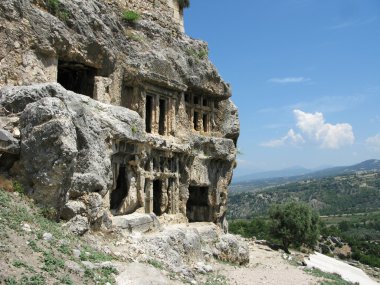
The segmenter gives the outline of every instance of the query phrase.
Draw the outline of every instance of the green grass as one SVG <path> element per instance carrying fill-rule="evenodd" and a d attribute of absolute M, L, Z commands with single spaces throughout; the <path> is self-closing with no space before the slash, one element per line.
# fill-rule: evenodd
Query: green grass
<path fill-rule="evenodd" d="M 45 285 L 46 283 L 45 277 L 40 274 L 35 274 L 31 276 L 23 275 L 18 282 L 15 278 L 16 277 L 9 277 L 5 279 L 5 284 L 8 285 Z"/>
<path fill-rule="evenodd" d="M 63 8 L 61 3 L 60 0 L 47 0 L 47 7 L 50 13 L 60 19 L 61 21 L 65 22 L 70 19 L 70 14 L 67 10 Z"/>
<path fill-rule="evenodd" d="M 1 272 L 4 279 L 4 284 L 11 285 L 65 284 L 69 285 L 76 284 L 107 284 L 105 283 L 115 284 L 114 275 L 118 272 L 113 268 L 103 268 L 92 270 L 87 270 L 84 276 L 80 276 L 80 281 L 71 279 L 73 276 L 65 269 L 64 260 L 69 259 L 73 259 L 72 254 L 72 248 L 81 248 L 81 254 L 80 259 L 95 262 L 111 261 L 116 259 L 112 256 L 98 251 L 90 246 L 85 244 L 80 238 L 64 230 L 59 224 L 44 217 L 44 210 L 35 205 L 26 195 L 16 195 L 12 183 L 0 176 L 0 226 L 2 230 L 0 232 L 0 239 L 6 244 L 6 242 L 12 243 L 12 236 L 22 236 L 25 241 L 23 242 L 24 248 L 22 254 L 27 254 L 35 257 L 37 261 L 33 266 L 29 265 L 28 257 L 16 259 L 10 256 L 10 266 L 19 272 L 17 276 L 12 276 L 10 272 Z M 45 232 L 51 233 L 55 239 L 49 242 L 43 240 L 42 237 Z M 26 232 L 21 228 L 24 223 L 30 224 L 32 232 Z M 17 252 L 17 247 L 4 253 L 12 255 L 12 251 Z M 5 183 L 9 188 L 6 193 L 4 185 Z M 80 266 L 81 263 L 76 260 Z"/>
<path fill-rule="evenodd" d="M 353 283 L 346 281 L 339 275 L 335 274 L 329 273 L 324 272 L 318 269 L 305 269 L 305 273 L 306 272 L 314 276 L 319 278 L 323 278 L 323 281 L 320 282 L 321 285 L 352 285 Z"/>
<path fill-rule="evenodd" d="M 52 252 L 48 251 L 43 253 L 43 264 L 42 270 L 47 271 L 45 272 L 53 273 L 60 270 L 60 269 L 64 268 L 64 261 L 60 258 L 56 257 Z"/>
<path fill-rule="evenodd" d="M 72 253 L 72 249 L 71 248 L 68 244 L 62 244 L 58 247 L 58 251 L 66 255 L 68 255 Z"/>
<path fill-rule="evenodd" d="M 80 258 L 82 261 L 101 262 L 106 261 L 110 261 L 115 259 L 114 257 L 108 254 L 97 251 L 85 245 L 81 251 Z"/>
<path fill-rule="evenodd" d="M 208 58 L 208 50 L 204 49 L 197 50 L 192 48 L 190 48 L 186 50 L 186 52 L 188 55 L 194 57 L 192 58 L 200 59 L 200 60 Z"/>
<path fill-rule="evenodd" d="M 31 272 L 35 273 L 36 271 L 31 266 L 27 264 L 23 261 L 19 260 L 14 260 L 16 261 L 13 261 L 12 265 L 17 268 L 23 268 L 27 269 L 30 273 Z"/>
<path fill-rule="evenodd" d="M 211 274 L 207 277 L 206 281 L 201 285 L 228 285 L 227 278 L 219 273 L 217 271 L 216 273 Z"/>
<path fill-rule="evenodd" d="M 162 262 L 161 264 L 159 261 L 158 261 L 154 259 L 151 259 L 147 261 L 147 263 L 160 270 L 164 269 L 163 268 Z"/>
<path fill-rule="evenodd" d="M 122 18 L 124 21 L 129 23 L 133 23 L 139 20 L 141 16 L 140 15 L 140 14 L 134 11 L 130 10 L 125 10 L 122 14 Z"/>

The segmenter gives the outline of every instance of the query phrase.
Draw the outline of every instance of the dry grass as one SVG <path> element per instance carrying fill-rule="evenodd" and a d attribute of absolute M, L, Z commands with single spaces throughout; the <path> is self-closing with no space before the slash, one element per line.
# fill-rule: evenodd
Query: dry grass
<path fill-rule="evenodd" d="M 13 192 L 15 191 L 13 185 L 13 181 L 9 179 L 5 178 L 5 177 L 0 175 L 0 189 L 4 189 L 2 190 L 9 192 Z"/>

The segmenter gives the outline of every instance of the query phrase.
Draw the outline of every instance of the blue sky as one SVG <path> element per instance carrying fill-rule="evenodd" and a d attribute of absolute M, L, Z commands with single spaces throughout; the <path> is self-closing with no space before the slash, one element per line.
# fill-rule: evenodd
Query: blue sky
<path fill-rule="evenodd" d="M 270 170 L 298 166 L 312 168 L 327 166 L 352 164 L 371 158 L 380 158 L 380 0 L 192 0 L 190 8 L 185 11 L 185 30 L 191 37 L 206 40 L 209 44 L 209 56 L 225 80 L 233 85 L 233 100 L 238 107 L 241 123 L 241 134 L 238 145 L 242 153 L 238 158 L 238 167 L 235 172 L 237 176 L 261 170 Z"/>

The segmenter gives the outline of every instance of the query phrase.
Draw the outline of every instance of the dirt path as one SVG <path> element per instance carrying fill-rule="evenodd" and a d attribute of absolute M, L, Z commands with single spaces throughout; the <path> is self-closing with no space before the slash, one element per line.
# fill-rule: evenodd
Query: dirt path
<path fill-rule="evenodd" d="M 310 275 L 304 272 L 302 269 L 290 264 L 289 261 L 283 259 L 281 252 L 271 250 L 267 246 L 250 244 L 250 263 L 246 266 L 236 267 L 224 264 L 215 265 L 215 271 L 218 271 L 222 274 L 227 277 L 230 285 L 251 285 L 255 284 L 282 285 L 295 285 L 293 284 L 301 285 L 318 284 L 319 278 Z"/>

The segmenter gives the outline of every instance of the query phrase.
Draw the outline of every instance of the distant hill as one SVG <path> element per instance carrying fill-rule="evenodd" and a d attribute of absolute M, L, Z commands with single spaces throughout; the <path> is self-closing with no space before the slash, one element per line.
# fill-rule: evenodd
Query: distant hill
<path fill-rule="evenodd" d="M 326 177 L 370 171 L 380 171 L 380 160 L 376 159 L 370 159 L 354 165 L 348 166 L 343 166 L 328 168 L 322 170 L 314 171 L 299 167 L 297 168 L 291 168 L 282 170 L 262 172 L 235 178 L 230 188 L 232 192 L 250 192 L 278 185 L 301 181 L 307 179 L 314 179 Z"/>
<path fill-rule="evenodd" d="M 339 169 L 323 172 L 326 177 L 306 178 L 306 179 L 274 186 L 268 186 L 263 189 L 253 188 L 249 191 L 233 193 L 229 196 L 228 213 L 228 217 L 233 219 L 240 218 L 250 218 L 259 215 L 266 214 L 270 206 L 274 203 L 281 203 L 292 200 L 306 202 L 316 209 L 323 215 L 334 215 L 380 211 L 380 171 L 372 167 L 380 165 L 374 161 L 367 161 L 354 166 L 340 169 L 339 172 L 347 172 L 340 175 L 330 175 Z M 246 189 L 250 189 L 250 185 L 243 185 Z"/>
<path fill-rule="evenodd" d="M 362 171 L 379 171 L 380 169 L 380 160 L 374 159 L 370 159 L 354 165 L 350 166 L 345 166 L 329 168 L 311 173 L 309 173 L 310 177 L 312 178 L 323 177 L 339 175 L 344 174 L 349 174 Z"/>
<path fill-rule="evenodd" d="M 257 172 L 250 174 L 242 176 L 238 176 L 233 178 L 233 184 L 237 184 L 243 182 L 249 182 L 253 180 L 265 179 L 272 178 L 287 177 L 303 175 L 313 172 L 313 170 L 308 169 L 301 167 L 294 167 L 290 168 L 285 168 L 285 169 L 269 171 Z"/>

